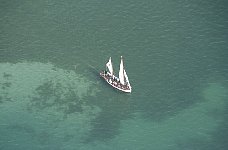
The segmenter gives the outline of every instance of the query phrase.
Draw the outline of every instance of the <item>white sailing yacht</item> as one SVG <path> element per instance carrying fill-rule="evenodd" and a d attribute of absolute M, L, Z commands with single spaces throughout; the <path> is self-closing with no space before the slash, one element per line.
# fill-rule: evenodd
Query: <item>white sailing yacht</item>
<path fill-rule="evenodd" d="M 119 77 L 115 76 L 113 69 L 112 61 L 111 60 L 111 56 L 109 59 L 108 63 L 106 65 L 106 70 L 101 72 L 100 71 L 101 78 L 102 76 L 105 80 L 107 82 L 113 87 L 119 90 L 124 92 L 131 93 L 131 88 L 132 90 L 128 77 L 124 68 L 123 59 L 122 55 L 121 58 L 119 73 Z"/>

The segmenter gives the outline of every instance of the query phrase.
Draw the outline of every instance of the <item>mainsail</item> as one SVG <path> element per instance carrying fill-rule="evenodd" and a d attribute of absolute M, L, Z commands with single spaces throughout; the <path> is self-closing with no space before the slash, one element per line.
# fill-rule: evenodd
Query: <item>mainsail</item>
<path fill-rule="evenodd" d="M 121 57 L 120 67 L 119 74 L 120 83 L 124 85 L 125 85 L 124 75 L 124 71 L 123 62 L 122 56 Z"/>
<path fill-rule="evenodd" d="M 126 81 L 126 85 L 127 83 L 130 87 L 130 83 L 127 75 L 125 69 L 124 72 L 124 76 Z"/>
<path fill-rule="evenodd" d="M 113 74 L 113 68 L 111 58 L 110 56 L 108 63 L 107 62 L 106 66 L 111 74 L 112 76 Z"/>

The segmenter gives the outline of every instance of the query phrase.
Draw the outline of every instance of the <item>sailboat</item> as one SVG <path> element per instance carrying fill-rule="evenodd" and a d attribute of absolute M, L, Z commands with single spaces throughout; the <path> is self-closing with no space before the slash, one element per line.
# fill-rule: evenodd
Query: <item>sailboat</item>
<path fill-rule="evenodd" d="M 124 66 L 123 59 L 122 55 L 121 58 L 119 72 L 119 77 L 117 77 L 114 73 L 111 57 L 110 57 L 108 62 L 106 63 L 106 67 L 105 71 L 100 72 L 100 76 L 104 78 L 106 82 L 110 84 L 113 87 L 119 90 L 127 93 L 131 93 L 132 89 L 126 72 Z"/>

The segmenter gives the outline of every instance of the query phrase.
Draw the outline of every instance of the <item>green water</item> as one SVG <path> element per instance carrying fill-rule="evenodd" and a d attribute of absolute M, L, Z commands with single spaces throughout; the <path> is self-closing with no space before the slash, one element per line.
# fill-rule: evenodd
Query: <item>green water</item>
<path fill-rule="evenodd" d="M 225 0 L 211 1 L 195 0 L 191 1 L 185 0 L 143 0 L 139 1 L 71 0 L 67 1 L 1 0 L 0 11 L 0 150 L 127 150 L 150 150 L 225 150 L 228 146 L 228 102 L 228 58 L 228 29 L 227 8 L 228 4 Z M 118 72 L 120 55 L 123 55 L 127 72 L 133 89 L 131 94 L 126 94 L 113 89 L 99 77 L 99 71 L 104 69 L 106 63 L 111 55 L 114 66 L 114 71 Z"/>

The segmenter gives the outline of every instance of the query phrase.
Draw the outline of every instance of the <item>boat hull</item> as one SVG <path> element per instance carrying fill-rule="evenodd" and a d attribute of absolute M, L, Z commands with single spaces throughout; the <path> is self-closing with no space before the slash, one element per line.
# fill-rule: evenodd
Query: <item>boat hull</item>
<path fill-rule="evenodd" d="M 115 76 L 110 74 L 111 73 L 105 73 L 103 70 L 101 73 L 100 71 L 100 75 L 103 79 L 104 78 L 105 81 L 113 87 L 123 92 L 130 93 L 131 93 L 131 86 L 127 85 L 124 85 L 119 82 L 119 78 Z"/>

